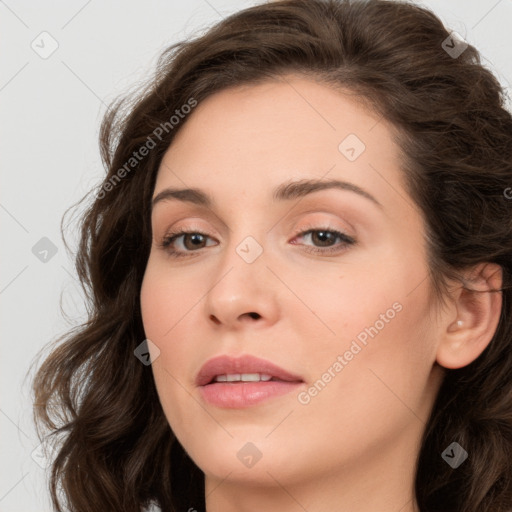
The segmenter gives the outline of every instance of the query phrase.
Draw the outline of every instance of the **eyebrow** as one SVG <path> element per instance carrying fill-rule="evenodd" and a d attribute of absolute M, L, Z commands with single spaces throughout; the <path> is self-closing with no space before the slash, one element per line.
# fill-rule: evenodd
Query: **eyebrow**
<path fill-rule="evenodd" d="M 371 201 L 381 208 L 381 203 L 372 195 L 358 186 L 349 182 L 337 180 L 307 180 L 293 181 L 279 185 L 274 191 L 272 197 L 274 201 L 278 200 L 282 201 L 305 197 L 307 195 L 318 191 L 330 189 L 339 189 L 353 192 Z M 177 200 L 203 206 L 211 209 L 215 203 L 212 197 L 200 189 L 194 188 L 179 189 L 175 188 L 166 188 L 156 195 L 152 201 L 152 209 L 158 203 L 162 201 L 173 200 Z"/>

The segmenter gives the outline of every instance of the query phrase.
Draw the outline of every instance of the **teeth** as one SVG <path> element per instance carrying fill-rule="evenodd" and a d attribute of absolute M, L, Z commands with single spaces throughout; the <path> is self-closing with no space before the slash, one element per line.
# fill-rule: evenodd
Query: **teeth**
<path fill-rule="evenodd" d="M 255 373 L 248 373 L 246 374 L 235 374 L 219 375 L 215 377 L 214 382 L 236 382 L 241 381 L 246 382 L 250 382 L 269 381 L 272 377 L 271 375 Z"/>

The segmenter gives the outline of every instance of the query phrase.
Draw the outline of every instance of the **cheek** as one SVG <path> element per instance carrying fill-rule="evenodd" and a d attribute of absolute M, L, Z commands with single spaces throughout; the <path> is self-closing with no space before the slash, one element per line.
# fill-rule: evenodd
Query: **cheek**
<path fill-rule="evenodd" d="M 297 432 L 304 428 L 312 432 L 321 432 L 326 439 L 342 438 L 345 442 L 339 449 L 347 458 L 361 456 L 360 450 L 369 450 L 376 453 L 400 432 L 405 431 L 411 424 L 419 426 L 426 422 L 430 405 L 429 394 L 429 380 L 434 358 L 429 330 L 425 319 L 428 315 L 424 301 L 410 297 L 399 296 L 400 301 L 376 300 L 372 303 L 366 302 L 367 309 L 362 313 L 350 302 L 345 302 L 346 310 L 338 312 L 339 317 L 337 325 L 341 333 L 336 340 L 325 337 L 321 345 L 309 353 L 310 377 L 306 393 L 301 396 L 288 432 Z M 325 450 L 326 456 L 331 447 L 314 445 L 312 451 Z M 379 317 L 381 313 L 385 315 L 387 323 Z M 280 441 L 286 443 L 285 431 Z"/>
<path fill-rule="evenodd" d="M 283 307 L 287 308 L 283 314 L 292 318 L 301 325 L 302 338 L 307 342 L 308 338 L 315 339 L 315 351 L 319 349 L 335 355 L 350 349 L 351 341 L 357 338 L 361 345 L 373 338 L 374 333 L 389 330 L 389 325 L 395 322 L 401 314 L 398 310 L 402 309 L 403 295 L 395 280 L 379 276 L 378 266 L 374 264 L 373 269 L 352 265 L 327 275 L 312 275 L 305 279 L 299 279 L 294 281 L 294 291 L 301 298 L 301 302 L 291 300 Z"/>
<path fill-rule="evenodd" d="M 389 408 L 402 407 L 397 395 L 407 403 L 418 403 L 425 387 L 434 363 L 436 345 L 435 334 L 430 322 L 430 305 L 427 281 L 421 282 L 426 271 L 421 263 L 393 266 L 397 258 L 391 262 L 379 261 L 359 273 L 354 267 L 329 283 L 316 281 L 317 285 L 324 285 L 323 290 L 305 282 L 299 293 L 308 299 L 307 304 L 316 317 L 303 311 L 301 316 L 296 315 L 305 338 L 314 340 L 313 347 L 309 346 L 301 355 L 302 360 L 310 362 L 309 382 L 319 382 L 317 388 L 321 391 L 312 390 L 314 401 L 327 407 L 328 403 L 351 402 L 352 414 L 359 410 L 361 415 L 371 407 L 380 410 L 384 402 Z"/>
<path fill-rule="evenodd" d="M 195 299 L 196 303 L 201 292 L 184 282 L 180 282 L 180 273 L 172 270 L 172 276 L 165 267 L 165 263 L 160 261 L 157 257 L 150 256 L 142 284 L 140 296 L 142 318 L 145 331 L 147 337 L 158 344 L 170 339 L 178 323 L 186 314 Z"/>
<path fill-rule="evenodd" d="M 159 355 L 152 364 L 152 369 L 161 404 L 170 423 L 179 430 L 179 424 L 182 418 L 186 418 L 186 411 L 182 410 L 182 405 L 190 402 L 190 395 L 184 390 L 192 385 L 190 375 L 185 375 L 184 369 L 188 367 L 192 352 L 196 351 L 197 347 L 193 346 L 191 333 L 195 333 L 192 319 L 194 310 L 204 293 L 197 287 L 193 287 L 180 282 L 179 273 L 175 272 L 170 276 L 161 265 L 150 258 L 142 283 L 140 297 L 142 319 L 146 338 L 152 341 L 159 349 Z"/>
<path fill-rule="evenodd" d="M 342 401 L 355 417 L 361 418 L 368 417 L 385 424 L 387 417 L 393 416 L 395 423 L 410 420 L 412 411 L 418 411 L 422 409 L 429 378 L 435 359 L 435 346 L 434 332 L 429 326 L 429 304 L 420 290 L 416 296 L 397 293 L 396 300 L 386 299 L 376 299 L 372 302 L 367 302 L 367 309 L 363 315 L 354 308 L 347 311 L 345 324 L 347 331 L 332 351 L 336 356 L 341 355 L 343 360 L 343 368 L 332 387 L 331 402 Z M 335 359 L 331 353 L 330 364 L 326 368 L 333 364 Z"/>

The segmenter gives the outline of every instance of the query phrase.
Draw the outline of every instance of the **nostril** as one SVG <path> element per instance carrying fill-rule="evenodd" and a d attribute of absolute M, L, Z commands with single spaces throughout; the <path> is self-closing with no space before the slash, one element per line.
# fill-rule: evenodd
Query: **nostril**
<path fill-rule="evenodd" d="M 254 319 L 256 319 L 260 318 L 260 315 L 258 313 L 252 312 L 248 314 L 250 315 L 249 316 Z"/>
<path fill-rule="evenodd" d="M 213 320 L 214 323 L 218 324 L 222 323 L 213 315 L 210 315 L 210 319 Z"/>

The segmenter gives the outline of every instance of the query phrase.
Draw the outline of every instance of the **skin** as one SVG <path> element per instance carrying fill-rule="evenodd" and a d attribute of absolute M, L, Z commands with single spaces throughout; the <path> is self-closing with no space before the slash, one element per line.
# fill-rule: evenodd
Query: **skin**
<path fill-rule="evenodd" d="M 164 157 L 155 183 L 154 198 L 167 187 L 199 188 L 213 197 L 211 208 L 177 200 L 158 201 L 152 212 L 153 243 L 141 291 L 141 303 L 145 334 L 161 352 L 151 364 L 162 407 L 175 435 L 205 475 L 207 512 L 291 511 L 409 512 L 418 510 L 413 492 L 415 463 L 425 425 L 446 368 L 457 368 L 470 363 L 484 350 L 496 328 L 502 301 L 499 294 L 471 294 L 454 284 L 443 308 L 434 297 L 428 277 L 424 219 L 406 190 L 391 126 L 357 102 L 354 96 L 296 75 L 287 75 L 278 80 L 221 91 L 200 103 L 189 116 Z M 222 409 L 203 401 L 194 382 L 197 371 L 209 358 L 225 353 L 233 355 L 250 354 L 270 360 L 304 379 L 301 390 L 306 392 L 331 368 L 330 382 L 304 405 L 293 392 L 244 409 Z M 272 201 L 272 190 L 282 183 L 304 179 L 344 179 L 371 194 L 381 206 L 349 190 L 325 189 L 294 200 Z M 344 355 L 360 332 L 373 325 L 397 302 L 402 307 L 349 362 Z M 330 242 L 339 252 L 311 254 L 307 249 L 322 248 L 322 238 L 297 234 L 312 228 L 341 230 L 357 242 L 346 246 L 334 235 Z M 187 255 L 175 259 L 158 244 L 172 230 L 181 228 L 207 235 L 199 249 L 181 236 L 172 246 Z M 479 289 L 500 285 L 501 274 L 491 265 L 482 265 L 469 273 Z M 352 162 L 337 148 L 348 134 L 356 134 L 367 148 Z M 235 250 L 248 235 L 256 240 L 264 252 L 249 264 Z M 236 455 L 250 441 L 261 451 L 261 459 L 248 469 Z M 331 369 L 341 354 L 347 364 L 338 372 Z"/>

